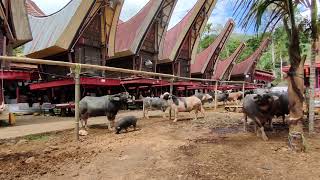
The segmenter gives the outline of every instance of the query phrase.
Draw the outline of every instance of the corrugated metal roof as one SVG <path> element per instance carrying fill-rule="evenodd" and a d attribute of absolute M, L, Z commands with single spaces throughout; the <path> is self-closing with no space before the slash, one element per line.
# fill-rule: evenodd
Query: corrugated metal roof
<path fill-rule="evenodd" d="M 244 42 L 243 44 L 242 42 L 236 50 L 235 50 L 233 54 L 226 59 L 222 60 L 218 60 L 216 69 L 214 74 L 213 79 L 221 80 L 226 72 L 232 65 L 239 56 L 243 50 L 245 46 Z"/>
<path fill-rule="evenodd" d="M 32 40 L 32 36 L 28 19 L 27 15 L 27 11 L 25 5 L 25 0 L 14 0 L 16 1 L 10 0 L 3 0 L 2 3 L 7 3 L 8 5 L 8 9 L 2 9 L 6 6 L 1 6 L 0 11 L 0 15 L 3 20 L 4 24 L 4 28 L 6 32 L 5 35 L 9 40 L 13 48 L 17 47 L 26 43 Z M 8 11 L 9 13 L 9 17 L 6 17 L 5 12 Z"/>
<path fill-rule="evenodd" d="M 194 6 L 179 23 L 166 32 L 164 41 L 163 42 L 162 48 L 160 51 L 160 60 L 166 60 L 173 61 L 175 56 L 178 52 L 178 50 L 188 32 L 192 25 L 194 20 L 201 9 L 206 2 L 206 0 L 198 0 L 196 4 Z"/>
<path fill-rule="evenodd" d="M 144 36 L 148 31 L 150 26 L 154 21 L 158 12 L 162 5 L 164 0 L 150 0 L 137 14 L 128 20 L 124 22 L 119 20 L 116 34 L 115 49 L 115 57 L 111 57 L 113 58 L 117 58 L 118 57 L 131 55 L 135 54 L 137 50 L 140 43 L 144 40 Z"/>
<path fill-rule="evenodd" d="M 257 63 L 261 56 L 263 52 L 264 51 L 265 51 L 269 44 L 270 40 L 271 39 L 267 38 L 265 39 L 264 39 L 257 50 L 249 57 L 245 60 L 235 65 L 233 70 L 232 72 L 232 76 L 243 75 L 248 74 L 249 71 L 255 63 Z"/>
<path fill-rule="evenodd" d="M 46 15 L 32 0 L 26 0 L 26 3 L 25 3 L 27 10 L 28 14 L 32 15 L 33 16 L 44 16 Z"/>
<path fill-rule="evenodd" d="M 66 51 L 69 47 L 76 33 L 88 11 L 95 1 L 93 0 L 72 0 L 70 3 L 58 12 L 52 15 L 44 17 L 36 17 L 29 15 L 29 19 L 32 33 L 33 37 L 33 41 L 26 44 L 24 50 L 24 54 L 29 57 L 40 58 L 47 56 L 56 54 L 60 52 Z"/>
<path fill-rule="evenodd" d="M 210 46 L 201 52 L 197 54 L 196 58 L 195 59 L 195 63 L 191 65 L 191 72 L 192 74 L 199 73 L 203 74 L 205 70 L 211 59 L 212 60 L 213 60 L 212 57 L 214 54 L 219 54 L 223 48 L 225 43 L 231 34 L 232 31 L 235 25 L 234 21 L 229 19 L 224 28 L 224 29 Z M 216 61 L 218 58 L 218 56 L 215 57 L 217 58 L 213 61 Z"/>

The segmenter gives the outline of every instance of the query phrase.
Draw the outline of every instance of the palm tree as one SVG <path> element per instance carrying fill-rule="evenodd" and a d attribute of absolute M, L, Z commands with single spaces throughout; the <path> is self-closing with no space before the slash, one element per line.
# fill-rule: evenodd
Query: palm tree
<path fill-rule="evenodd" d="M 299 37 L 299 32 L 297 24 L 295 20 L 297 5 L 300 4 L 306 5 L 311 4 L 306 0 L 237 0 L 235 7 L 235 15 L 239 17 L 241 26 L 247 29 L 253 25 L 257 33 L 263 26 L 263 34 L 268 30 L 273 30 L 278 23 L 282 21 L 287 34 L 289 47 L 288 48 L 289 60 L 291 65 L 288 74 L 287 73 L 290 116 L 289 123 L 289 133 L 288 137 L 289 141 L 289 146 L 296 151 L 302 151 L 305 149 L 305 145 L 303 131 L 303 112 L 304 90 L 304 67 L 305 57 L 301 57 L 301 53 Z"/>
<path fill-rule="evenodd" d="M 314 110 L 315 90 L 315 78 L 316 71 L 316 56 L 318 55 L 318 51 L 316 50 L 320 47 L 317 47 L 317 43 L 319 39 L 319 29 L 318 31 L 319 26 L 318 15 L 317 16 L 318 11 L 317 6 L 317 1 L 315 0 L 311 0 L 311 3 L 307 2 L 306 7 L 307 5 L 310 9 L 311 15 L 311 31 L 312 47 L 311 52 L 310 71 L 310 91 L 309 96 L 310 94 L 309 103 L 309 132 L 311 135 L 314 131 Z"/>

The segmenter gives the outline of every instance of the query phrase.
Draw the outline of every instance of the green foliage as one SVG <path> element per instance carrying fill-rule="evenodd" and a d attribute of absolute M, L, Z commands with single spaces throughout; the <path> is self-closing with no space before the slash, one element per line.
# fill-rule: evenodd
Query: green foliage
<path fill-rule="evenodd" d="M 48 134 L 38 134 L 36 135 L 29 135 L 25 136 L 25 139 L 29 140 L 38 141 L 48 141 L 50 137 Z"/>
<path fill-rule="evenodd" d="M 215 35 L 208 35 L 206 36 L 201 40 L 199 45 L 198 52 L 200 52 L 207 48 L 208 47 L 209 47 L 216 37 Z"/>
<path fill-rule="evenodd" d="M 235 33 L 231 35 L 220 54 L 220 58 L 224 59 L 230 56 L 236 49 L 242 41 L 245 41 L 246 47 L 240 56 L 236 61 L 238 63 L 246 59 L 255 52 L 255 51 L 260 45 L 262 39 L 261 35 L 254 36 L 239 34 Z M 267 33 L 265 35 L 273 36 L 272 37 L 275 49 L 275 60 L 276 72 L 280 72 L 280 59 L 282 58 L 284 63 L 289 63 L 288 46 L 288 37 L 286 32 L 283 26 L 279 26 L 279 27 L 275 29 L 273 34 Z M 257 65 L 258 68 L 264 70 L 269 70 L 269 71 L 273 70 L 271 46 L 269 46 L 267 50 L 263 53 Z M 300 31 L 301 50 L 302 55 L 307 55 L 309 58 L 311 47 L 310 36 L 307 31 Z M 207 32 L 201 40 L 199 48 L 199 52 L 205 49 L 213 43 L 216 38 L 219 35 L 215 33 L 211 24 L 211 33 Z M 221 26 L 218 27 L 221 28 Z"/>
<path fill-rule="evenodd" d="M 249 37 L 241 34 L 232 34 L 225 45 L 225 46 L 221 53 L 220 52 L 220 57 L 221 59 L 225 59 L 229 57 L 239 46 L 244 39 L 248 38 Z"/>
<path fill-rule="evenodd" d="M 21 47 L 18 47 L 14 49 L 13 50 L 13 56 L 15 56 L 22 57 L 23 55 L 23 51 L 24 47 L 23 46 L 19 46 Z"/>

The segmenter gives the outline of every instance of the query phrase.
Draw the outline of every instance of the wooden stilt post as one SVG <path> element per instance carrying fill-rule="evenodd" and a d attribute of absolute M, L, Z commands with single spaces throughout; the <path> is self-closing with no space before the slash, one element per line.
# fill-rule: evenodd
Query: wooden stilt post
<path fill-rule="evenodd" d="M 217 95 L 218 85 L 218 81 L 216 81 L 215 84 L 215 111 L 217 108 Z"/>
<path fill-rule="evenodd" d="M 75 76 L 74 75 L 75 85 L 75 134 L 76 140 L 79 140 L 79 129 L 80 113 L 79 109 L 80 93 L 80 74 L 81 68 L 80 64 L 77 64 L 74 70 Z"/>

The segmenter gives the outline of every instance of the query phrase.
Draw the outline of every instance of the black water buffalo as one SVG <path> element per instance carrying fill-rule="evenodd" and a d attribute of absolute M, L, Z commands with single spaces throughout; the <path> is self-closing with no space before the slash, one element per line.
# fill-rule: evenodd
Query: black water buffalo
<path fill-rule="evenodd" d="M 149 120 L 148 111 L 151 110 L 160 110 L 164 112 L 164 114 L 169 105 L 167 101 L 168 100 L 166 100 L 162 98 L 155 97 L 151 98 L 152 97 L 147 97 L 143 99 L 143 117 L 147 117 Z M 163 114 L 164 118 L 165 118 L 165 113 L 164 116 Z"/>
<path fill-rule="evenodd" d="M 206 93 L 197 93 L 193 96 L 195 96 L 201 100 L 202 104 L 206 103 L 209 102 L 207 103 L 212 103 L 213 101 L 213 97 L 210 95 Z"/>
<path fill-rule="evenodd" d="M 127 116 L 125 117 L 124 117 L 117 122 L 116 125 L 116 134 L 119 134 L 122 129 L 125 129 L 127 133 L 128 130 L 127 129 L 131 126 L 133 126 L 134 130 L 136 130 L 136 124 L 138 119 L 134 116 Z"/>
<path fill-rule="evenodd" d="M 254 90 L 245 90 L 244 97 L 250 94 L 254 94 Z"/>
<path fill-rule="evenodd" d="M 278 117 L 282 117 L 283 123 L 284 125 L 285 121 L 285 116 L 289 114 L 289 106 L 288 93 L 286 92 L 272 92 L 271 95 L 279 97 L 278 98 L 278 100 L 274 101 L 273 107 L 271 111 L 272 112 L 274 116 Z"/>
<path fill-rule="evenodd" d="M 264 128 L 265 123 L 272 123 L 272 119 L 275 115 L 273 109 L 275 108 L 275 104 L 277 104 L 279 99 L 280 98 L 271 94 L 261 94 L 263 95 L 257 94 L 249 94 L 251 95 L 247 95 L 244 99 L 243 106 L 243 112 L 245 116 L 245 124 L 247 121 L 247 117 L 251 118 L 259 128 L 259 129 L 262 135 L 263 140 L 268 140 L 268 138 L 265 133 Z M 259 131 L 257 131 L 257 136 L 259 132 Z"/>
<path fill-rule="evenodd" d="M 229 93 L 227 92 L 218 92 L 217 95 L 217 102 L 223 102 L 225 104 L 227 102 L 229 95 Z M 209 92 L 209 96 L 210 94 L 214 99 L 215 97 L 215 92 Z"/>
<path fill-rule="evenodd" d="M 262 88 L 258 88 L 251 91 L 253 91 L 253 94 L 263 94 L 270 93 L 270 90 L 268 89 Z"/>
<path fill-rule="evenodd" d="M 87 121 L 89 117 L 102 116 L 107 116 L 108 122 L 108 128 L 111 130 L 114 125 L 114 121 L 117 114 L 120 108 L 123 104 L 127 103 L 128 98 L 130 98 L 129 94 L 127 93 L 118 93 L 120 94 L 108 95 L 100 97 L 95 97 L 87 96 L 82 99 L 81 100 L 79 104 L 80 116 L 81 123 L 83 128 L 83 126 L 87 128 Z M 83 125 L 83 121 L 84 121 L 84 125 Z"/>

